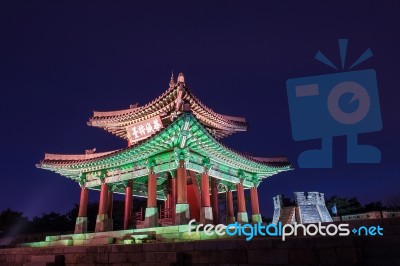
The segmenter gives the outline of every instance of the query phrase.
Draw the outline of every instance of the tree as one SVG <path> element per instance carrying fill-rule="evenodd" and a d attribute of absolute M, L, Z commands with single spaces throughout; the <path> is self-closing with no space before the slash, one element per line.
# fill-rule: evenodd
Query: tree
<path fill-rule="evenodd" d="M 373 211 L 381 211 L 387 209 L 387 207 L 383 205 L 383 203 L 379 201 L 373 202 L 368 203 L 363 206 L 359 203 L 356 197 L 350 198 L 343 197 L 339 197 L 335 195 L 328 199 L 326 202 L 327 209 L 331 212 L 331 210 L 334 204 L 336 204 L 338 215 L 342 216 L 343 215 L 354 214 Z"/>
<path fill-rule="evenodd" d="M 392 196 L 387 199 L 386 202 L 387 208 L 391 210 L 400 210 L 400 194 L 399 194 Z"/>
<path fill-rule="evenodd" d="M 364 206 L 364 212 L 377 211 L 381 211 L 387 208 L 384 206 L 383 206 L 382 202 L 378 201 L 377 202 L 373 202 L 369 203 Z"/>
<path fill-rule="evenodd" d="M 28 223 L 28 218 L 23 216 L 22 212 L 17 212 L 12 210 L 8 207 L 7 209 L 1 212 L 0 215 L 0 234 L 6 234 L 9 236 L 13 236 L 23 232 L 26 230 Z"/>
<path fill-rule="evenodd" d="M 94 231 L 95 229 L 96 220 L 98 212 L 98 202 L 89 202 L 87 206 L 87 211 L 88 227 L 88 231 Z M 70 226 L 68 230 L 74 230 L 77 214 L 78 216 L 79 205 L 75 204 L 73 208 L 65 214 L 71 222 Z"/>
<path fill-rule="evenodd" d="M 35 233 L 54 232 L 63 232 L 72 231 L 73 227 L 71 229 L 71 225 L 72 221 L 66 216 L 68 215 L 62 215 L 58 213 L 54 212 L 51 212 L 47 214 L 43 213 L 42 217 L 34 217 L 31 223 L 30 227 L 30 231 Z"/>
<path fill-rule="evenodd" d="M 363 208 L 361 204 L 357 199 L 356 197 L 351 198 L 343 197 L 339 197 L 335 195 L 328 199 L 326 202 L 327 209 L 331 212 L 333 206 L 336 204 L 337 211 L 340 216 L 344 215 L 360 213 L 363 212 Z"/>

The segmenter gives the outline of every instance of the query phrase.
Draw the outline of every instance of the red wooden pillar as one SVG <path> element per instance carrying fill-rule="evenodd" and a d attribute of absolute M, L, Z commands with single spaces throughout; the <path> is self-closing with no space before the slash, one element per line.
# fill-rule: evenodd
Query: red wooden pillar
<path fill-rule="evenodd" d="M 76 234 L 87 233 L 87 212 L 88 194 L 88 190 L 86 187 L 82 186 L 81 188 L 80 197 L 78 216 L 76 219 L 76 223 L 74 233 Z"/>
<path fill-rule="evenodd" d="M 254 187 L 250 188 L 251 203 L 252 209 L 252 221 L 253 223 L 262 222 L 261 213 L 260 215 L 259 207 L 259 203 L 257 187 Z"/>
<path fill-rule="evenodd" d="M 110 187 L 108 192 L 107 201 L 107 214 L 108 218 L 107 223 L 108 223 L 107 228 L 108 226 L 108 231 L 113 231 L 113 220 L 112 216 L 113 208 L 113 192 Z"/>
<path fill-rule="evenodd" d="M 189 221 L 190 217 L 189 206 L 187 202 L 187 180 L 185 164 L 184 160 L 180 159 L 179 162 L 179 167 L 178 167 L 176 172 L 177 178 L 176 182 L 177 192 L 177 202 L 175 208 L 175 224 L 179 225 L 182 224 L 187 224 Z"/>
<path fill-rule="evenodd" d="M 234 211 L 233 202 L 233 198 L 232 191 L 229 189 L 227 189 L 226 194 L 226 211 L 227 209 L 226 222 L 228 224 L 230 224 L 235 222 Z"/>
<path fill-rule="evenodd" d="M 108 228 L 108 214 L 107 216 L 108 208 L 108 200 L 107 202 L 108 194 L 108 184 L 102 182 L 101 185 L 98 215 L 97 214 L 96 223 L 95 232 L 103 232 L 107 230 Z"/>
<path fill-rule="evenodd" d="M 87 213 L 88 195 L 88 189 L 83 186 L 81 187 L 80 200 L 79 209 L 78 213 L 78 217 L 87 217 Z"/>
<path fill-rule="evenodd" d="M 157 176 L 153 171 L 153 167 L 151 167 L 149 172 L 148 179 L 148 191 L 147 206 L 145 214 L 145 226 L 148 227 L 154 227 L 158 226 L 158 218 L 157 197 Z"/>
<path fill-rule="evenodd" d="M 108 202 L 107 206 L 107 210 L 108 218 L 111 219 L 112 219 L 113 203 L 113 191 L 111 190 L 108 191 L 107 202 Z"/>
<path fill-rule="evenodd" d="M 208 172 L 206 172 L 201 175 L 201 206 L 204 207 L 210 207 L 210 200 L 209 177 L 207 173 Z"/>
<path fill-rule="evenodd" d="M 244 195 L 244 190 L 243 185 L 239 183 L 239 184 L 236 185 L 237 191 L 237 196 L 238 212 L 246 212 L 245 200 Z"/>
<path fill-rule="evenodd" d="M 179 166 L 177 170 L 177 203 L 186 204 L 187 202 L 187 182 L 186 169 L 184 164 L 184 160 L 180 160 L 179 162 Z"/>
<path fill-rule="evenodd" d="M 168 193 L 167 192 L 166 199 L 164 202 L 164 216 L 161 218 L 169 218 L 170 203 L 171 201 L 171 195 L 172 194 Z"/>
<path fill-rule="evenodd" d="M 129 229 L 132 225 L 132 214 L 133 200 L 132 195 L 133 197 L 133 181 L 131 180 L 129 180 L 125 188 L 125 196 L 124 215 L 124 230 Z"/>
<path fill-rule="evenodd" d="M 123 228 L 124 230 L 128 229 L 132 226 L 133 216 L 133 180 L 129 180 L 126 184 L 125 191 L 124 213 L 124 223 Z M 129 147 L 132 145 L 130 140 L 128 138 L 127 145 Z"/>
<path fill-rule="evenodd" d="M 219 213 L 218 192 L 218 186 L 217 181 L 215 178 L 211 178 L 211 203 L 213 215 L 213 222 L 215 225 L 219 223 Z"/>
<path fill-rule="evenodd" d="M 212 208 L 210 205 L 210 191 L 209 182 L 208 169 L 204 166 L 204 171 L 201 176 L 201 202 L 200 219 L 200 223 L 205 224 L 209 224 L 213 223 L 213 215 Z"/>
<path fill-rule="evenodd" d="M 253 187 L 254 188 L 250 188 L 251 202 L 252 210 L 252 214 L 260 214 L 259 207 L 258 197 L 257 188 Z"/>
<path fill-rule="evenodd" d="M 108 204 L 107 206 L 108 188 L 108 184 L 104 183 L 102 183 L 101 186 L 100 195 L 99 206 L 99 210 L 98 214 L 107 214 L 107 210 Z"/>
<path fill-rule="evenodd" d="M 171 197 L 169 193 L 167 193 L 166 198 L 166 200 L 164 202 L 164 209 L 166 210 L 170 208 L 170 197 Z"/>
<path fill-rule="evenodd" d="M 243 184 L 239 183 L 236 185 L 237 191 L 238 210 L 237 217 L 237 221 L 240 223 L 248 223 L 248 216 L 247 216 L 245 200 L 244 193 L 244 189 Z"/>
<path fill-rule="evenodd" d="M 148 194 L 147 203 L 147 207 L 157 207 L 157 178 L 156 174 L 152 173 L 151 172 L 148 176 Z"/>
<path fill-rule="evenodd" d="M 175 210 L 177 198 L 176 179 L 174 175 L 169 181 L 170 181 L 171 200 L 170 205 L 171 210 L 171 214 L 172 222 L 175 223 Z"/>

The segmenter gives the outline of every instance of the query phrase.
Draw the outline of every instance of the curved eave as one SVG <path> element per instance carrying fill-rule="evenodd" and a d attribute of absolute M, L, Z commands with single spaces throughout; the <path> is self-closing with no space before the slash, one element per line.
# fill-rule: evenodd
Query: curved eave
<path fill-rule="evenodd" d="M 196 119 L 191 126 L 191 129 L 193 125 L 197 128 L 192 133 L 193 135 L 187 144 L 189 148 L 201 153 L 203 152 L 205 156 L 212 154 L 215 158 L 219 158 L 219 160 L 222 164 L 228 157 L 232 167 L 249 171 L 262 177 L 267 177 L 282 171 L 292 170 L 293 168 L 292 164 L 288 161 L 286 157 L 275 157 L 271 158 L 261 157 L 253 157 L 234 150 L 226 146 L 217 140 L 210 136 L 209 132 L 204 129 Z M 201 138 L 195 135 L 208 135 L 206 140 L 202 140 Z M 250 170 L 247 166 L 251 166 L 254 170 Z"/>
<path fill-rule="evenodd" d="M 186 93 L 184 96 L 184 100 L 187 100 L 190 104 L 192 110 L 194 114 L 199 121 L 205 123 L 203 122 L 209 123 L 210 126 L 216 129 L 222 129 L 232 133 L 240 131 L 247 131 L 248 126 L 245 118 L 241 117 L 228 116 L 217 113 L 212 110 L 202 103 L 189 89 L 190 88 L 185 87 Z"/>
<path fill-rule="evenodd" d="M 245 155 L 231 149 L 225 146 L 216 140 L 211 135 L 191 113 L 185 113 L 179 117 L 170 125 L 147 139 L 127 148 L 111 152 L 97 157 L 78 160 L 47 159 L 40 162 L 37 167 L 53 171 L 73 179 L 78 180 L 83 172 L 92 171 L 96 171 L 110 167 L 119 167 L 130 163 L 134 163 L 173 148 L 177 145 L 177 141 L 182 133 L 182 127 L 186 116 L 190 115 L 190 125 L 189 129 L 191 136 L 188 140 L 187 146 L 194 151 L 209 157 L 216 161 L 227 165 L 233 168 L 241 169 L 256 174 L 260 177 L 267 177 L 276 173 L 292 169 L 292 167 L 285 157 L 275 158 L 268 158 L 268 160 L 264 160 Z M 196 141 L 199 145 L 194 145 Z"/>
<path fill-rule="evenodd" d="M 161 96 L 149 103 L 141 107 L 132 108 L 123 110 L 106 112 L 94 112 L 94 116 L 89 119 L 88 125 L 102 128 L 112 134 L 122 138 L 127 139 L 125 127 L 153 117 L 159 115 L 171 113 L 174 109 L 178 95 L 179 86 L 181 86 L 184 92 L 182 98 L 189 103 L 194 114 L 208 129 L 211 134 L 218 139 L 228 136 L 236 132 L 245 131 L 247 130 L 247 124 L 245 118 L 241 117 L 226 116 L 215 112 L 206 106 L 196 97 L 190 92 L 189 88 L 182 84 L 178 83 L 177 85 L 169 87 Z"/>

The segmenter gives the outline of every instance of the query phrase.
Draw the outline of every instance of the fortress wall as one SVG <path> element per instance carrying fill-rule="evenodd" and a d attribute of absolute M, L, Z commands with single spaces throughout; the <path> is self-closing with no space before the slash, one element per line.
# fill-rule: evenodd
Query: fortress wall
<path fill-rule="evenodd" d="M 352 226 L 371 225 L 381 225 L 384 229 L 384 236 L 378 237 L 360 237 L 356 236 L 340 237 L 290 237 L 284 242 L 278 237 L 258 238 L 248 241 L 242 238 L 211 240 L 204 240 L 185 242 L 157 243 L 151 243 L 124 245 L 108 245 L 61 247 L 0 249 L 0 265 L 28 265 L 102 265 L 185 265 L 189 264 L 202 265 L 209 264 L 252 265 L 308 265 L 329 264 L 386 265 L 395 265 L 399 263 L 400 257 L 398 251 L 400 247 L 400 218 L 373 220 L 353 221 Z"/>

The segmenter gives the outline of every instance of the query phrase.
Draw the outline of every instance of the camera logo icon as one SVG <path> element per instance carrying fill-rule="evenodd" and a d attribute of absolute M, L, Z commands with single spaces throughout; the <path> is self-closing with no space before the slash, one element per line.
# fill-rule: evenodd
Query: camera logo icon
<path fill-rule="evenodd" d="M 370 109 L 370 100 L 369 95 L 366 89 L 358 83 L 351 81 L 344 81 L 335 86 L 331 91 L 328 96 L 328 108 L 329 112 L 334 119 L 340 123 L 345 124 L 354 124 L 359 122 L 365 118 L 368 113 Z M 347 93 L 354 95 L 350 102 L 359 99 L 358 108 L 354 112 L 348 113 L 344 112 L 341 108 L 339 104 L 340 97 L 341 97 Z"/>
<path fill-rule="evenodd" d="M 347 136 L 347 163 L 381 163 L 381 151 L 374 146 L 358 144 L 357 138 L 359 133 L 364 133 L 380 131 L 382 127 L 376 72 L 372 69 L 365 70 L 348 71 L 316 76 L 289 79 L 286 83 L 293 139 L 297 141 L 316 139 L 321 139 L 321 149 L 303 151 L 299 156 L 298 162 L 299 168 L 332 168 L 332 141 L 334 136 Z M 339 45 L 342 62 L 342 69 L 344 69 L 347 44 L 347 40 L 339 39 Z M 372 56 L 372 52 L 369 48 L 349 68 L 350 69 Z M 336 66 L 319 51 L 316 55 L 316 59 L 337 70 Z"/>

